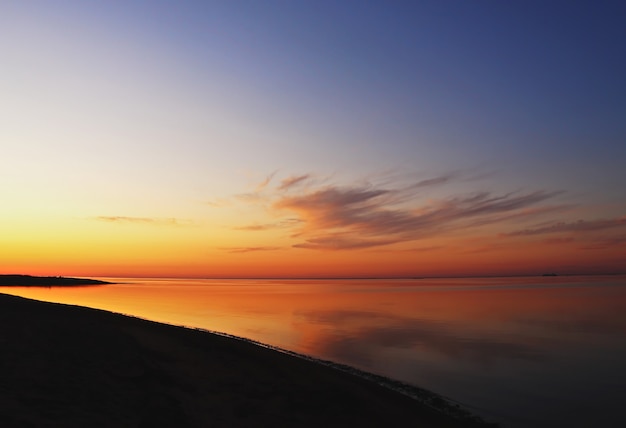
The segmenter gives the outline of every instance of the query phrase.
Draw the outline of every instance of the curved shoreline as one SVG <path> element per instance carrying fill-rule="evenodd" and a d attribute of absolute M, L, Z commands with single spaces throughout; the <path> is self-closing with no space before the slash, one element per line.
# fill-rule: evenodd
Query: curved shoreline
<path fill-rule="evenodd" d="M 478 426 L 495 427 L 500 426 L 495 422 L 488 422 L 481 417 L 473 413 L 462 403 L 429 390 L 381 375 L 359 369 L 353 366 L 319 358 L 248 338 L 210 329 L 185 325 L 154 321 L 135 315 L 112 311 L 108 312 L 142 320 L 197 331 L 247 343 L 316 364 L 331 368 L 363 379 L 408 397 L 436 411 L 451 417 L 457 420 L 472 423 Z"/>
<path fill-rule="evenodd" d="M 411 398 L 428 407 L 460 421 L 466 421 L 487 426 L 497 426 L 497 424 L 485 421 L 479 416 L 474 414 L 461 403 L 426 389 L 391 378 L 362 370 L 352 366 L 300 353 L 269 344 L 219 331 L 183 325 L 177 325 L 181 327 L 196 330 L 245 342 L 304 360 L 340 371 L 367 380 L 383 387 Z"/>
<path fill-rule="evenodd" d="M 0 391 L 0 426 L 49 425 L 51 413 L 60 418 L 54 423 L 65 426 L 86 426 L 97 420 L 99 426 L 119 426 L 121 420 L 135 422 L 120 424 L 135 427 L 149 422 L 153 426 L 340 426 L 353 423 L 362 426 L 406 426 L 407 419 L 424 428 L 490 426 L 464 410 L 455 412 L 456 407 L 437 394 L 352 368 L 224 333 L 154 322 L 137 317 L 84 307 L 37 301 L 0 293 L 0 341 L 5 352 L 0 354 L 0 367 L 7 369 L 6 381 Z"/>

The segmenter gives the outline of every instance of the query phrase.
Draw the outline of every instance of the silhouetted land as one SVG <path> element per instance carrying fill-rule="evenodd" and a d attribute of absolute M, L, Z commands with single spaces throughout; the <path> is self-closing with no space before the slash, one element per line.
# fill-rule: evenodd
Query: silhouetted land
<path fill-rule="evenodd" d="M 140 319 L 88 308 L 41 302 L 0 294 L 0 426 L 5 427 L 247 427 L 295 426 L 300 427 L 340 426 L 379 427 L 465 427 L 486 425 L 468 415 L 462 420 L 462 412 L 453 417 L 440 410 L 450 411 L 450 406 L 433 393 L 431 402 L 438 410 L 368 380 L 316 363 L 242 341 L 197 330 L 161 324 Z"/>
<path fill-rule="evenodd" d="M 48 287 L 57 286 L 66 287 L 77 286 L 100 285 L 111 284 L 108 282 L 92 279 L 61 277 L 44 277 L 25 275 L 0 275 L 0 286 L 35 286 Z"/>

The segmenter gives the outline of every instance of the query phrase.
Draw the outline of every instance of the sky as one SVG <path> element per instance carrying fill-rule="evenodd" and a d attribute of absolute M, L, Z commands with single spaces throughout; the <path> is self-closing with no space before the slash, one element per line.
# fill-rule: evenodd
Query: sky
<path fill-rule="evenodd" d="M 4 1 L 0 5 L 0 273 L 80 276 L 189 277 L 361 277 L 625 273 L 626 266 L 626 6 L 620 1 L 302 1 L 298 0 L 234 1 Z"/>

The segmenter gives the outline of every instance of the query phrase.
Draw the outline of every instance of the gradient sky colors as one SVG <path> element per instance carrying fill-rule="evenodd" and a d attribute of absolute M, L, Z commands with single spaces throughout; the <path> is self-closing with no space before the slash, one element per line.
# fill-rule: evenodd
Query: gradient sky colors
<path fill-rule="evenodd" d="M 306 1 L 126 1 L 3 1 L 0 10 L 0 272 L 84 276 L 251 277 L 479 275 L 558 273 L 605 273 L 626 272 L 626 7 L 619 2 Z"/>

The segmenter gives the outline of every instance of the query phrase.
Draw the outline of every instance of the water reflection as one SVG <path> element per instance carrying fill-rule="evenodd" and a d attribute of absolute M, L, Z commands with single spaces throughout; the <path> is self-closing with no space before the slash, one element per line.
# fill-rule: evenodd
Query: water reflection
<path fill-rule="evenodd" d="M 379 349 L 397 348 L 413 349 L 417 352 L 428 352 L 437 353 L 449 358 L 460 358 L 483 364 L 488 364 L 497 359 L 511 359 L 540 360 L 546 357 L 541 354 L 542 341 L 531 337 L 515 337 L 516 341 L 492 333 L 482 334 L 472 331 L 465 326 L 437 321 L 396 316 L 389 314 L 353 311 L 299 311 L 294 314 L 307 324 L 332 326 L 333 333 L 321 338 L 317 345 L 318 353 L 328 355 L 335 359 L 353 361 L 358 359 L 371 361 L 371 356 L 362 353 L 372 354 Z M 365 344 L 366 346 L 354 347 L 355 343 Z"/>
<path fill-rule="evenodd" d="M 436 280 L 334 281 L 264 281 L 118 280 L 124 284 L 83 289 L 0 289 L 4 292 L 40 299 L 95 307 L 171 323 L 217 330 L 351 365 L 426 387 L 475 407 L 479 412 L 506 421 L 509 426 L 626 426 L 620 407 L 626 397 L 626 278 L 557 277 L 553 278 L 512 278 Z"/>

